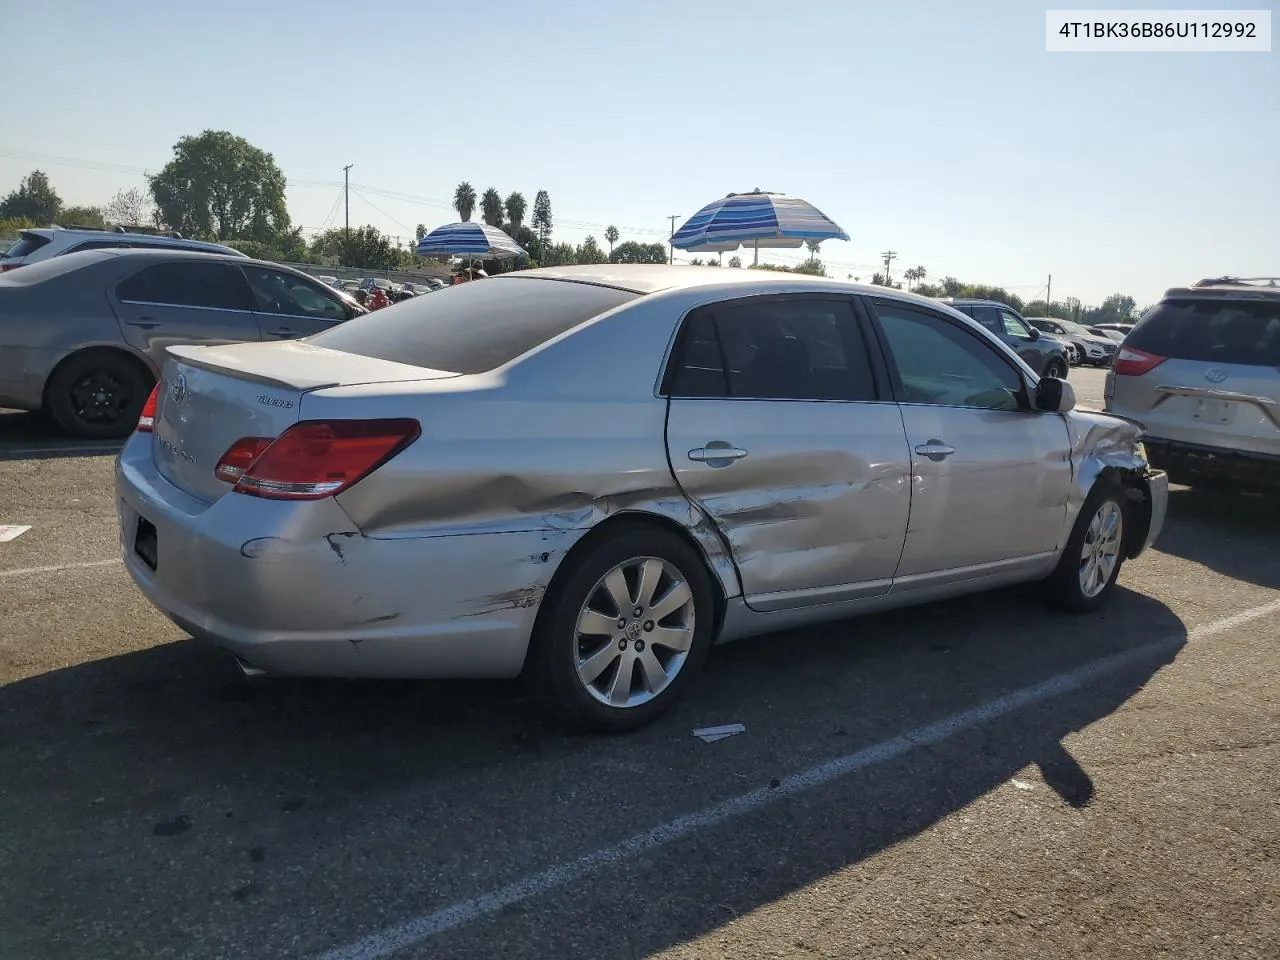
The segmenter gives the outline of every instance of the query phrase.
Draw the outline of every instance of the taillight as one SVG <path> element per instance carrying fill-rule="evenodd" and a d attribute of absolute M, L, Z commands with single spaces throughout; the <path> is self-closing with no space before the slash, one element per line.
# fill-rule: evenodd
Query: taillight
<path fill-rule="evenodd" d="M 157 406 L 157 399 L 160 386 L 158 382 L 153 388 L 142 409 L 136 429 L 137 432 L 147 433 L 153 432 Z"/>
<path fill-rule="evenodd" d="M 17 269 L 24 264 L 18 263 L 6 263 L 0 262 L 0 272 L 5 272 Z"/>
<path fill-rule="evenodd" d="M 236 441 L 221 457 L 215 468 L 215 476 L 220 480 L 233 484 L 237 483 L 244 473 L 273 442 L 271 438 L 247 437 Z"/>
<path fill-rule="evenodd" d="M 1116 357 L 1113 366 L 1113 371 L 1116 375 L 1133 376 L 1141 376 L 1151 371 L 1164 362 L 1166 358 L 1149 353 L 1130 346 L 1123 346 Z"/>
<path fill-rule="evenodd" d="M 302 500 L 320 499 L 338 494 L 363 478 L 407 447 L 420 436 L 420 424 L 412 419 L 305 421 L 293 425 L 273 441 L 269 441 L 251 460 L 245 461 L 253 449 L 249 444 L 261 442 L 261 438 L 247 438 L 234 444 L 221 459 L 215 472 L 229 473 L 240 464 L 244 464 L 233 488 L 235 492 L 271 499 Z M 237 460 L 230 459 L 234 451 Z"/>

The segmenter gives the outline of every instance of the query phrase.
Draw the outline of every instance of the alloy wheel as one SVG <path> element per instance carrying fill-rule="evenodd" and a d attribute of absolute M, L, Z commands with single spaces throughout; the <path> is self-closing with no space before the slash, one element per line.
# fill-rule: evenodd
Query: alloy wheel
<path fill-rule="evenodd" d="M 1078 576 L 1081 591 L 1086 598 L 1096 597 L 1109 583 L 1118 561 L 1123 535 L 1123 512 L 1115 500 L 1107 499 L 1102 502 L 1091 521 L 1085 535 L 1082 547 Z"/>

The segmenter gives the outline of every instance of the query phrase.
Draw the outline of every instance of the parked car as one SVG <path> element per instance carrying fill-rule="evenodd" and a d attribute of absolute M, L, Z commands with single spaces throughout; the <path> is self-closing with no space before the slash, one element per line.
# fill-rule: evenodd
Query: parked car
<path fill-rule="evenodd" d="M 1074 389 L 1063 379 L 1041 378 L 1003 341 L 952 308 L 900 291 L 790 274 L 611 265 L 524 270 L 414 298 L 295 343 L 176 348 L 115 468 L 124 563 L 144 594 L 184 630 L 233 652 L 246 673 L 382 677 L 502 677 L 520 674 L 553 709 L 587 727 L 621 732 L 653 720 L 685 692 L 714 642 L 1025 581 L 1042 581 L 1050 599 L 1067 610 L 1092 611 L 1108 600 L 1123 562 L 1150 545 L 1164 523 L 1168 486 L 1146 463 L 1137 427 L 1125 420 L 1073 410 Z"/>
<path fill-rule="evenodd" d="M 149 249 L 175 251 L 180 250 L 220 254 L 228 256 L 247 257 L 242 252 L 221 244 L 187 239 L 176 233 L 166 235 L 127 231 L 123 228 L 104 230 L 81 228 L 64 228 L 55 226 L 48 228 L 34 228 L 20 231 L 19 239 L 0 255 L 0 273 L 71 253 L 99 249 Z"/>
<path fill-rule="evenodd" d="M 60 255 L 0 276 L 0 406 L 47 412 L 66 433 L 85 438 L 125 437 L 131 432 L 162 365 L 166 348 L 175 344 L 294 338 L 312 334 L 365 312 L 354 300 L 291 268 L 246 258 L 172 250 L 104 249 Z"/>
<path fill-rule="evenodd" d="M 1092 330 L 1103 331 L 1110 333 L 1119 333 L 1122 339 L 1134 328 L 1135 324 L 1131 323 L 1101 323 L 1089 328 Z"/>
<path fill-rule="evenodd" d="M 1061 339 L 1069 339 L 1074 343 L 1083 363 L 1093 366 L 1108 366 L 1113 361 L 1119 345 L 1107 336 L 1102 336 L 1091 332 L 1085 327 L 1075 322 L 1053 318 L 1042 317 L 1028 319 L 1041 332 L 1049 333 Z"/>
<path fill-rule="evenodd" d="M 1087 329 L 1096 336 L 1104 337 L 1118 343 L 1122 342 L 1125 338 L 1125 334 L 1118 330 L 1107 327 L 1095 326 L 1090 326 Z"/>
<path fill-rule="evenodd" d="M 1066 379 L 1071 361 L 1068 347 L 1056 338 L 1046 337 L 1026 321 L 1011 306 L 995 301 L 964 298 L 941 298 L 940 301 L 974 319 L 1017 353 L 1038 375 Z"/>
<path fill-rule="evenodd" d="M 1143 317 L 1127 337 L 1105 385 L 1105 409 L 1144 423 L 1149 434 L 1146 444 L 1153 462 L 1165 469 L 1174 482 L 1196 486 L 1247 486 L 1280 489 L 1280 288 L 1262 282 L 1219 280 L 1168 290 L 1160 302 Z"/>

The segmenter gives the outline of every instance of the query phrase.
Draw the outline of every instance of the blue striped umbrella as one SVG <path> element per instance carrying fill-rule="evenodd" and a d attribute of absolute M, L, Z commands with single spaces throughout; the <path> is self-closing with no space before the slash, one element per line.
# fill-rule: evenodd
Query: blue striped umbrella
<path fill-rule="evenodd" d="M 528 255 L 526 251 L 500 229 L 485 224 L 467 221 L 440 226 L 425 235 L 416 246 L 417 255 L 425 257 L 448 255 L 464 256 L 477 259 L 503 259 Z"/>
<path fill-rule="evenodd" d="M 808 240 L 850 239 L 842 229 L 815 207 L 800 198 L 756 190 L 750 193 L 731 194 L 704 207 L 675 232 L 670 241 L 674 247 L 691 252 L 721 252 L 735 250 L 745 245 L 755 248 L 757 263 L 759 248 L 798 248 Z"/>

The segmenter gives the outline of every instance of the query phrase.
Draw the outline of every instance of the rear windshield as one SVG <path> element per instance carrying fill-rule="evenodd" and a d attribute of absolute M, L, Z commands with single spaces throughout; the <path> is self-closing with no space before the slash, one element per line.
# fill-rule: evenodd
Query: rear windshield
<path fill-rule="evenodd" d="M 1280 299 L 1273 302 L 1211 298 L 1200 300 L 1170 300 L 1161 302 L 1144 316 L 1126 338 L 1126 345 L 1163 357 L 1223 364 L 1280 366 Z"/>
<path fill-rule="evenodd" d="M 70 253 L 42 260 L 0 274 L 0 286 L 7 287 L 30 286 L 57 278 L 103 260 L 112 258 L 113 252 L 95 250 Z"/>
<path fill-rule="evenodd" d="M 10 246 L 0 255 L 0 259 L 19 259 L 27 256 L 49 243 L 49 239 L 38 234 L 28 233 L 22 233 L 17 241 Z"/>
<path fill-rule="evenodd" d="M 309 343 L 358 355 L 462 374 L 473 374 L 492 370 L 594 317 L 638 298 L 637 294 L 608 287 L 545 279 L 508 277 L 483 279 L 454 285 L 437 292 L 437 296 L 414 298 L 351 320 L 309 338 Z"/>

